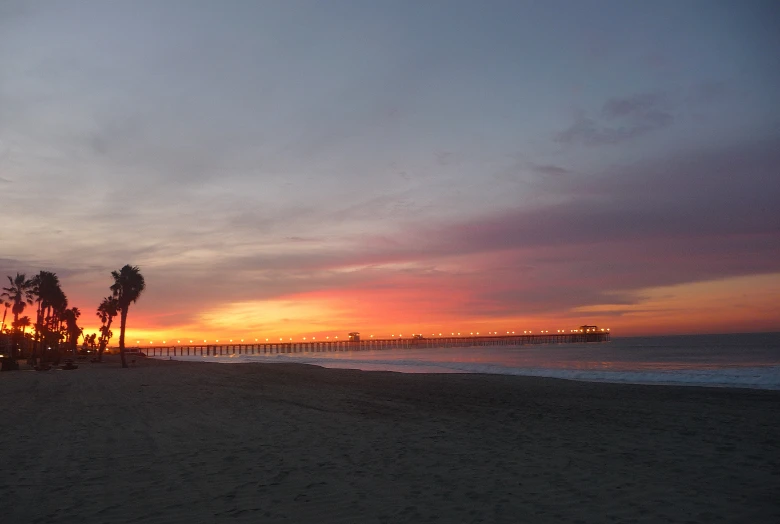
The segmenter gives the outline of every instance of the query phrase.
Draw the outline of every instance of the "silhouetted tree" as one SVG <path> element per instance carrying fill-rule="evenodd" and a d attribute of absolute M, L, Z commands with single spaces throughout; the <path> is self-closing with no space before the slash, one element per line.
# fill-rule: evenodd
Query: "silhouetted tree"
<path fill-rule="evenodd" d="M 41 271 L 32 279 L 33 285 L 33 290 L 38 306 L 35 327 L 35 340 L 32 357 L 33 365 L 36 357 L 39 353 L 43 359 L 45 352 L 45 347 L 59 344 L 59 332 L 53 320 L 57 310 L 63 310 L 67 303 L 67 299 L 62 291 L 58 277 L 55 273 L 47 271 Z"/>
<path fill-rule="evenodd" d="M 11 303 L 3 300 L 2 304 L 4 307 L 4 311 L 2 321 L 2 323 L 0 323 L 0 333 L 4 332 L 5 326 L 5 322 L 8 309 L 9 308 L 11 307 Z"/>
<path fill-rule="evenodd" d="M 112 271 L 112 276 L 114 279 L 114 283 L 111 287 L 113 297 L 117 299 L 120 312 L 120 333 L 119 344 L 122 367 L 127 368 L 125 353 L 125 334 L 128 310 L 131 303 L 135 303 L 145 288 L 145 281 L 137 266 L 124 265 L 119 271 Z"/>
<path fill-rule="evenodd" d="M 67 338 L 66 340 L 75 356 L 77 349 L 78 340 L 84 330 L 77 325 L 77 320 L 80 316 L 80 310 L 76 307 L 64 310 L 63 319 L 64 320 Z"/>
<path fill-rule="evenodd" d="M 17 273 L 15 278 L 8 276 L 10 286 L 3 289 L 2 297 L 8 298 L 12 305 L 12 312 L 14 316 L 13 326 L 14 326 L 14 334 L 12 342 L 11 357 L 12 359 L 16 358 L 18 341 L 18 323 L 19 317 L 24 311 L 27 305 L 33 305 L 32 295 L 32 281 L 27 279 L 25 274 Z"/>
<path fill-rule="evenodd" d="M 119 311 L 119 307 L 118 300 L 113 297 L 105 297 L 97 309 L 96 315 L 100 318 L 102 324 L 100 328 L 101 337 L 100 337 L 98 353 L 98 360 L 102 362 L 102 355 L 106 348 L 108 343 L 112 336 L 111 325 L 114 319 L 117 315 Z"/>
<path fill-rule="evenodd" d="M 31 321 L 30 317 L 25 315 L 26 316 L 20 317 L 17 322 L 16 320 L 17 327 L 22 329 L 22 336 L 24 336 L 27 327 L 31 326 Z"/>

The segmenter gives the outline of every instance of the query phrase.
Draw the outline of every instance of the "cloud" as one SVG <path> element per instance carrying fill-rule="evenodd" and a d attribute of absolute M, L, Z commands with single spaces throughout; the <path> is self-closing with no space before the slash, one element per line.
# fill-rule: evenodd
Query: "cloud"
<path fill-rule="evenodd" d="M 561 176 L 570 174 L 570 170 L 554 165 L 533 165 L 532 168 L 536 171 L 542 174 L 553 176 Z"/>
<path fill-rule="evenodd" d="M 609 118 L 627 117 L 632 116 L 639 117 L 643 117 L 649 113 L 653 113 L 658 111 L 659 106 L 664 105 L 666 101 L 666 97 L 662 94 L 658 93 L 645 93 L 622 98 L 612 98 L 606 101 L 601 112 L 604 117 Z"/>
<path fill-rule="evenodd" d="M 584 114 L 579 114 L 571 126 L 555 135 L 555 140 L 560 143 L 567 144 L 580 144 L 588 146 L 613 145 L 633 140 L 642 136 L 671 125 L 674 121 L 674 117 L 668 109 L 669 102 L 666 96 L 660 93 L 644 93 L 621 98 L 612 98 L 606 101 L 600 114 L 604 121 L 599 121 Z"/>

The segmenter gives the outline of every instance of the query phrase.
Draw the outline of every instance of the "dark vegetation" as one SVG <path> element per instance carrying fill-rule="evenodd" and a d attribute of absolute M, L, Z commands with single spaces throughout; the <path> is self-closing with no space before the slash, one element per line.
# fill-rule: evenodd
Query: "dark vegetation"
<path fill-rule="evenodd" d="M 119 344 L 122 366 L 127 367 L 124 341 L 129 305 L 135 303 L 145 288 L 145 281 L 137 266 L 126 265 L 119 270 L 111 273 L 114 282 L 110 287 L 111 295 L 103 299 L 97 308 L 96 314 L 101 321 L 100 334 L 85 334 L 78 323 L 82 311 L 76 307 L 69 307 L 68 300 L 55 273 L 47 271 L 41 271 L 30 279 L 24 273 L 17 273 L 15 277 L 8 276 L 9 286 L 2 288 L 0 306 L 4 307 L 0 327 L 0 360 L 3 372 L 18 369 L 18 359 L 25 359 L 37 369 L 46 369 L 50 363 L 57 365 L 64 355 L 76 355 L 79 351 L 79 339 L 83 337 L 81 352 L 86 353 L 94 351 L 97 355 L 96 360 L 100 361 L 113 335 L 111 328 L 115 317 L 120 316 L 120 331 Z M 35 321 L 25 314 L 27 310 L 35 317 Z M 12 320 L 6 324 L 10 308 Z"/>

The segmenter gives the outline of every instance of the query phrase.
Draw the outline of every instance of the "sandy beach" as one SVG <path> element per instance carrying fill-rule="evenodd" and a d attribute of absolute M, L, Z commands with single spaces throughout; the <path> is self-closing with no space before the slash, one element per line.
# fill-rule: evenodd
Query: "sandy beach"
<path fill-rule="evenodd" d="M 140 360 L 130 369 L 120 369 L 115 356 L 102 364 L 82 363 L 76 371 L 18 372 L 0 374 L 3 421 L 0 436 L 2 523 L 229 522 L 415 523 L 420 522 L 780 522 L 780 393 L 754 390 L 603 384 L 518 377 L 475 375 L 417 375 L 325 369 L 302 365 L 232 365 Z"/>

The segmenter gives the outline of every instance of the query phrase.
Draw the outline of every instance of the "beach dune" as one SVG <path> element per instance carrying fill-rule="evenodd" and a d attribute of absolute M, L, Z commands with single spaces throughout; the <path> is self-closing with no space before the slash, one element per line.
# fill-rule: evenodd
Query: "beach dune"
<path fill-rule="evenodd" d="M 0 402 L 4 417 L 0 432 L 0 520 L 5 523 L 68 522 L 91 523 L 118 522 L 318 522 L 327 523 L 488 522 L 780 522 L 780 392 L 730 389 L 603 384 L 523 377 L 472 375 L 414 375 L 327 369 L 295 364 L 211 364 L 140 360 L 130 369 L 121 369 L 111 356 L 106 364 L 84 363 L 76 371 L 22 372 L 0 374 Z"/>

